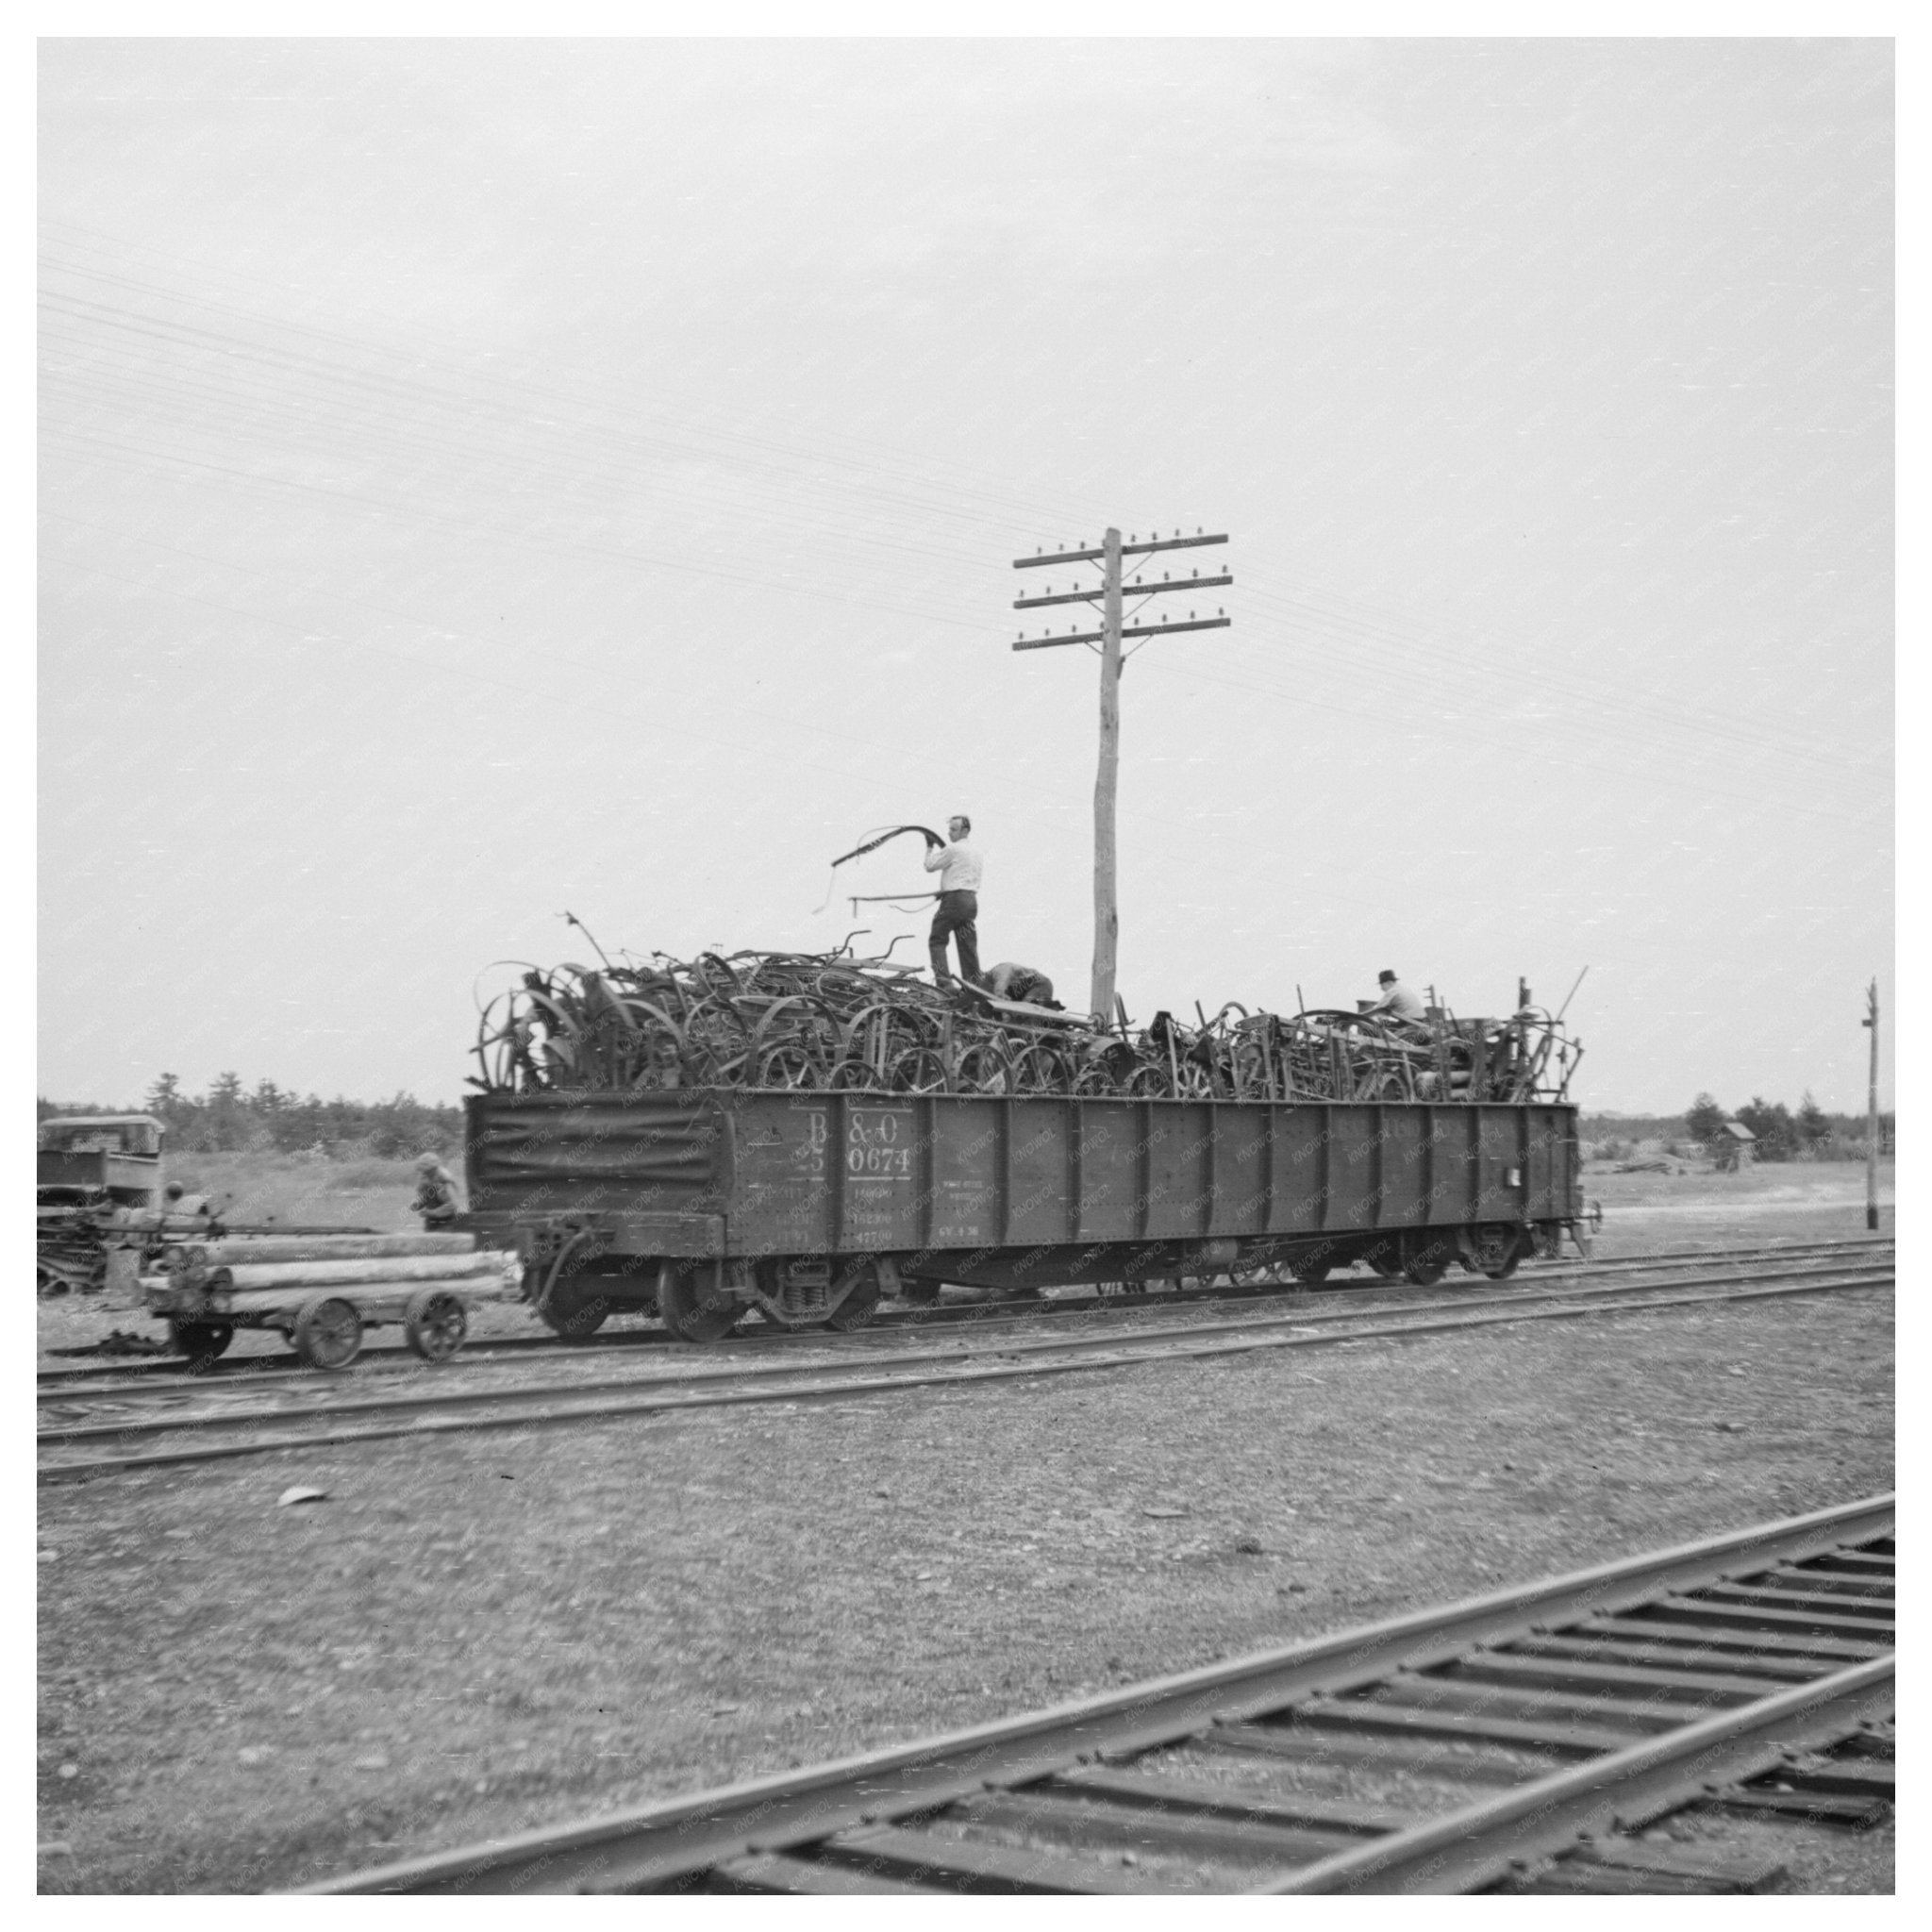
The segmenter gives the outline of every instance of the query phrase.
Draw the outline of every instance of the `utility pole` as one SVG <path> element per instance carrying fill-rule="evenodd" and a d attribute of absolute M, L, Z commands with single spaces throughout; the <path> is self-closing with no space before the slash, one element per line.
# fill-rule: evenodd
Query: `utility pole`
<path fill-rule="evenodd" d="M 1119 682 L 1123 662 L 1121 636 L 1123 618 L 1121 532 L 1110 526 L 1104 535 L 1100 699 L 1100 744 L 1094 792 L 1093 949 L 1091 977 L 1091 1012 L 1099 1015 L 1103 1026 L 1113 1018 L 1118 939 L 1116 807 L 1118 787 Z"/>
<path fill-rule="evenodd" d="M 1014 559 L 1014 569 L 1100 563 L 1101 583 L 1066 591 L 1014 600 L 1016 610 L 1081 603 L 1099 608 L 1102 628 L 1028 639 L 1024 635 L 1011 645 L 1017 652 L 1070 645 L 1098 646 L 1101 661 L 1099 760 L 1094 793 L 1094 933 L 1090 1009 L 1099 1024 L 1109 1024 L 1114 1011 L 1118 931 L 1116 819 L 1120 715 L 1118 687 L 1129 641 L 1135 648 L 1154 635 L 1230 626 L 1231 621 L 1219 607 L 1212 618 L 1198 618 L 1191 608 L 1187 620 L 1124 624 L 1124 600 L 1231 585 L 1230 574 L 1143 582 L 1138 565 L 1131 580 L 1124 579 L 1124 557 L 1226 543 L 1226 534 L 1158 537 L 1142 541 L 1133 533 L 1124 543 L 1118 528 L 1108 527 L 1099 550 L 1084 547 Z"/>
<path fill-rule="evenodd" d="M 1877 1177 L 1879 1125 L 1878 1103 L 1879 1035 L 1878 1031 L 1879 1010 L 1876 978 L 1868 986 L 1868 1014 L 1862 1024 L 1871 1033 L 1868 1093 L 1868 1132 L 1866 1226 L 1870 1232 L 1878 1229 Z"/>

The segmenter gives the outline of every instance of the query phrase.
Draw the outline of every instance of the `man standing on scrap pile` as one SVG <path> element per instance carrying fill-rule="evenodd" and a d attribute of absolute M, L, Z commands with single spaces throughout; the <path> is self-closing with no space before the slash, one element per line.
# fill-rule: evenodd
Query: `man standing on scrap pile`
<path fill-rule="evenodd" d="M 941 873 L 938 906 L 929 935 L 929 952 L 936 985 L 942 991 L 954 986 L 948 969 L 948 940 L 957 935 L 960 974 L 967 987 L 977 987 L 981 982 L 976 928 L 977 892 L 984 866 L 978 850 L 965 842 L 972 829 L 970 818 L 958 814 L 948 821 L 949 843 L 940 843 L 928 833 L 929 847 L 924 861 L 925 871 Z"/>

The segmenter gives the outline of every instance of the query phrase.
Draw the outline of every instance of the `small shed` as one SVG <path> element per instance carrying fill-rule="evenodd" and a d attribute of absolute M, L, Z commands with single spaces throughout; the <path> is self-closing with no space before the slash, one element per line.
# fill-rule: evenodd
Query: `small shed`
<path fill-rule="evenodd" d="M 1717 1169 L 1721 1172 L 1735 1172 L 1752 1163 L 1752 1152 L 1757 1137 L 1749 1127 L 1740 1121 L 1734 1119 L 1724 1122 L 1715 1145 Z"/>

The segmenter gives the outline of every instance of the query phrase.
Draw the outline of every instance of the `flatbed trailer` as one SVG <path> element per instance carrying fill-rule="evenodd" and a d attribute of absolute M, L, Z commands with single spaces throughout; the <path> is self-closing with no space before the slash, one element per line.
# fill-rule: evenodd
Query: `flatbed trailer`
<path fill-rule="evenodd" d="M 475 1094 L 467 1101 L 468 1229 L 521 1255 L 525 1295 L 559 1333 L 587 1333 L 611 1312 L 655 1312 L 687 1340 L 717 1340 L 754 1307 L 782 1327 L 857 1326 L 885 1294 L 932 1295 L 942 1282 L 1002 1288 L 1147 1279 L 1274 1260 L 1310 1283 L 1357 1260 L 1427 1284 L 1455 1263 L 1499 1277 L 1532 1252 L 1553 1253 L 1581 1216 L 1575 1108 L 1566 1103 L 1292 1103 L 1153 1098 L 683 1088 L 677 1090 Z"/>
<path fill-rule="evenodd" d="M 318 1235 L 215 1238 L 172 1244 L 161 1254 L 159 1272 L 141 1280 L 142 1302 L 150 1315 L 166 1322 L 175 1348 L 201 1366 L 225 1353 L 237 1327 L 265 1328 L 278 1331 L 311 1368 L 342 1369 L 356 1358 L 367 1329 L 400 1323 L 410 1347 L 426 1361 L 441 1362 L 456 1353 L 467 1331 L 466 1297 L 498 1295 L 504 1258 L 482 1249 L 471 1234 L 458 1231 L 390 1234 L 345 1230 Z"/>

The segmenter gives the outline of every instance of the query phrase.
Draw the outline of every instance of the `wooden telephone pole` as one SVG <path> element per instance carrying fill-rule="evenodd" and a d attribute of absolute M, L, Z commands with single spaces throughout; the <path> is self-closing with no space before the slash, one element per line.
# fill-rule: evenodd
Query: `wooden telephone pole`
<path fill-rule="evenodd" d="M 1231 574 L 1142 582 L 1139 575 L 1124 582 L 1124 557 L 1225 543 L 1226 534 L 1157 537 L 1142 542 L 1132 536 L 1124 543 L 1118 528 L 1108 528 L 1100 549 L 1080 548 L 1014 559 L 1014 569 L 1099 562 L 1103 571 L 1100 585 L 1015 600 L 1016 610 L 1080 603 L 1100 608 L 1101 629 L 1082 632 L 1074 625 L 1064 635 L 1045 634 L 1034 641 L 1023 636 L 1011 645 L 1015 652 L 1070 645 L 1098 646 L 1101 659 L 1100 749 L 1094 797 L 1094 939 L 1090 1009 L 1100 1024 L 1109 1024 L 1114 1011 L 1118 929 L 1116 858 L 1116 812 L 1120 713 L 1118 689 L 1124 658 L 1124 642 L 1170 633 L 1228 626 L 1232 622 L 1218 608 L 1214 617 L 1197 619 L 1191 609 L 1186 620 L 1124 625 L 1124 599 L 1231 585 Z"/>
<path fill-rule="evenodd" d="M 1866 1226 L 1871 1232 L 1878 1229 L 1877 1179 L 1879 1120 L 1877 1096 L 1879 1062 L 1879 1007 L 1875 977 L 1868 986 L 1868 1015 L 1861 1024 L 1871 1032 L 1868 1092 L 1868 1132 Z"/>

